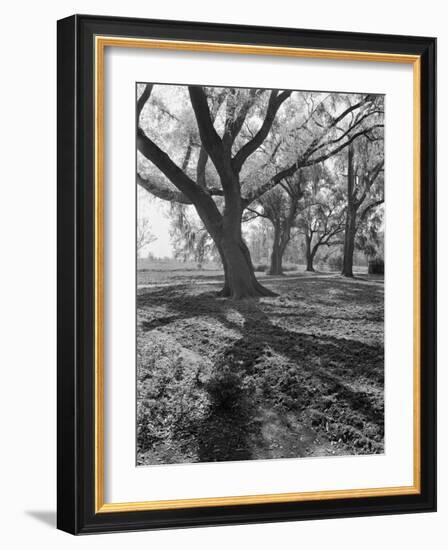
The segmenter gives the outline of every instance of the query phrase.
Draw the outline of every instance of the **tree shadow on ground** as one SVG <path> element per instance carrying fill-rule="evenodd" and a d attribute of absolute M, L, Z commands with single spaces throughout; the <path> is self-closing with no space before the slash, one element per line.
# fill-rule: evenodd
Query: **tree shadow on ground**
<path fill-rule="evenodd" d="M 157 304 L 168 306 L 168 314 L 162 324 L 204 316 L 211 317 L 228 328 L 237 329 L 241 336 L 219 351 L 214 350 L 213 366 L 202 386 L 209 396 L 210 410 L 202 421 L 191 426 L 189 432 L 194 433 L 197 444 L 198 461 L 204 462 L 261 458 L 270 458 L 269 451 L 263 447 L 263 436 L 260 409 L 267 406 L 286 413 L 292 411 L 308 425 L 317 429 L 330 425 L 333 432 L 327 437 L 347 444 L 353 452 L 366 453 L 382 452 L 384 433 L 384 409 L 382 393 L 384 378 L 384 355 L 382 346 L 366 344 L 357 340 L 326 335 L 312 335 L 275 324 L 264 309 L 270 301 L 261 304 L 256 300 L 229 301 L 215 298 L 210 292 L 193 295 L 180 295 L 178 287 L 169 293 L 165 289 L 138 296 L 138 307 L 149 307 Z M 349 283 L 340 281 L 346 300 L 360 300 L 359 292 L 349 292 Z M 236 323 L 229 320 L 229 311 L 237 311 L 243 322 Z M 377 388 L 380 396 L 375 398 L 363 389 L 370 386 Z M 160 325 L 143 325 L 144 330 L 150 330 Z M 312 288 L 301 288 L 300 292 L 311 292 Z"/>
<path fill-rule="evenodd" d="M 256 405 L 251 398 L 250 390 L 244 383 L 245 374 L 238 364 L 230 363 L 223 358 L 215 364 L 211 375 L 204 384 L 204 388 L 208 394 L 210 406 L 207 416 L 203 418 L 201 422 L 195 426 L 198 460 L 202 462 L 247 460 L 252 458 L 252 452 L 253 442 L 261 438 L 261 422 L 256 419 Z"/>

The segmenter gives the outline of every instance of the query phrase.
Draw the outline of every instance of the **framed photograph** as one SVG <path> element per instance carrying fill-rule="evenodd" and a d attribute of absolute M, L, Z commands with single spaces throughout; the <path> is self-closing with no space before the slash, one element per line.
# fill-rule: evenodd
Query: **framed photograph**
<path fill-rule="evenodd" d="M 436 506 L 435 387 L 436 328 L 435 167 L 435 38 L 429 38 L 75 15 L 58 22 L 58 528 L 73 534 L 435 511 Z"/>

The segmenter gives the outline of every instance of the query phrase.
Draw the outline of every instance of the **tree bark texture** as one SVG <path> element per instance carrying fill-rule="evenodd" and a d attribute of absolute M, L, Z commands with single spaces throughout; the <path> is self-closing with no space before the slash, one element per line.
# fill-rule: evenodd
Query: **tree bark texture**
<path fill-rule="evenodd" d="M 347 205 L 345 229 L 344 243 L 343 260 L 342 275 L 346 277 L 353 277 L 353 259 L 355 239 L 356 229 L 356 219 L 357 207 L 354 195 L 355 182 L 354 165 L 354 152 L 353 147 L 351 144 L 348 149 L 348 164 L 347 187 Z"/>
<path fill-rule="evenodd" d="M 282 264 L 284 249 L 281 237 L 281 228 L 279 224 L 275 224 L 274 227 L 274 236 L 272 250 L 270 260 L 270 266 L 268 274 L 273 275 L 283 275 L 283 271 Z"/>
<path fill-rule="evenodd" d="M 356 210 L 353 208 L 349 209 L 348 207 L 345 229 L 344 247 L 342 275 L 346 277 L 353 277 L 353 259 L 355 243 L 356 227 Z"/>
<path fill-rule="evenodd" d="M 307 264 L 306 269 L 307 272 L 314 272 L 315 270 L 313 265 L 315 253 L 316 252 L 315 250 L 311 248 L 311 239 L 312 238 L 307 235 L 305 237 L 305 242 L 306 260 Z"/>

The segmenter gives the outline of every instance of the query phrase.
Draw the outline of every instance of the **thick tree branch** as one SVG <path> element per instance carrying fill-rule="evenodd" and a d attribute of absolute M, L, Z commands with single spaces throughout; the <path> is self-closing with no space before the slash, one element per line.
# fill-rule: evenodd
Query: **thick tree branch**
<path fill-rule="evenodd" d="M 137 132 L 137 147 L 140 152 L 160 170 L 179 190 L 179 192 L 165 188 L 154 180 L 150 181 L 137 174 L 137 183 L 142 187 L 156 196 L 165 200 L 177 202 L 184 204 L 192 204 L 199 195 L 204 196 L 223 196 L 223 191 L 219 188 L 200 188 L 171 160 L 169 156 L 165 153 L 139 128 Z M 182 165 L 188 164 L 187 158 L 189 156 L 188 151 Z"/>
<path fill-rule="evenodd" d="M 136 118 L 137 116 L 137 125 L 139 124 L 139 120 L 141 112 L 143 108 L 150 96 L 153 88 L 153 84 L 147 84 L 144 89 L 141 95 L 137 101 Z"/>
<path fill-rule="evenodd" d="M 215 166 L 220 176 L 225 172 L 225 168 L 223 161 L 223 145 L 221 139 L 216 131 L 214 127 L 205 92 L 201 86 L 188 86 L 191 103 L 195 114 L 202 144 Z"/>
<path fill-rule="evenodd" d="M 205 148 L 201 142 L 198 158 L 196 170 L 196 181 L 199 186 L 205 188 L 206 186 L 206 168 L 209 156 Z M 212 108 L 210 110 L 210 116 L 213 124 L 227 93 L 223 91 L 213 98 Z"/>
<path fill-rule="evenodd" d="M 195 183 L 171 160 L 169 156 L 156 145 L 144 132 L 139 125 L 139 118 L 142 110 L 149 98 L 153 88 L 153 84 L 147 84 L 137 102 L 137 149 L 149 160 L 176 186 L 179 191 L 171 190 L 153 180 L 147 180 L 137 173 L 137 182 L 141 187 L 161 199 L 170 201 L 179 202 L 183 204 L 191 204 L 195 193 Z M 190 141 L 184 161 L 182 165 L 187 166 L 191 155 L 191 143 Z"/>
<path fill-rule="evenodd" d="M 173 198 L 185 200 L 183 196 L 189 201 L 194 204 L 199 215 L 212 236 L 217 235 L 221 229 L 222 220 L 222 216 L 210 193 L 206 190 L 198 185 L 170 158 L 168 154 L 158 147 L 156 143 L 149 138 L 137 123 L 137 134 L 136 138 L 138 151 L 158 168 L 180 192 L 181 195 L 171 195 Z M 160 193 L 160 188 L 156 188 L 152 185 L 145 184 L 145 188 L 153 192 L 155 191 Z M 187 166 L 191 155 L 191 147 L 187 152 L 184 161 L 184 166 Z M 145 101 L 149 98 L 151 90 L 147 86 L 144 91 Z M 145 102 L 142 101 L 138 107 L 141 111 Z M 166 191 L 162 195 L 167 196 Z M 138 183 L 142 184 L 145 182 L 141 181 Z"/>
<path fill-rule="evenodd" d="M 187 205 L 192 204 L 191 200 L 185 195 L 179 191 L 170 189 L 154 180 L 145 178 L 138 173 L 137 174 L 137 184 L 151 194 L 157 197 L 157 198 L 171 202 L 175 202 Z"/>
<path fill-rule="evenodd" d="M 206 188 L 206 167 L 208 160 L 208 154 L 203 145 L 201 145 L 200 151 L 198 157 L 196 172 L 196 178 L 197 184 L 201 187 Z"/>
<path fill-rule="evenodd" d="M 188 168 L 190 162 L 193 145 L 191 135 L 189 141 L 187 148 L 181 168 L 183 172 L 186 172 Z"/>
<path fill-rule="evenodd" d="M 271 128 L 278 110 L 286 99 L 290 97 L 292 91 L 285 91 L 278 95 L 278 91 L 272 90 L 270 96 L 266 113 L 262 126 L 252 139 L 243 146 L 234 157 L 232 161 L 232 166 L 235 173 L 239 173 L 248 157 L 252 154 L 259 148 L 266 138 Z"/>
<path fill-rule="evenodd" d="M 250 89 L 248 96 L 240 107 L 237 115 L 235 117 L 236 106 L 235 104 L 230 106 L 228 105 L 226 121 L 223 139 L 223 144 L 227 151 L 230 153 L 232 146 L 242 127 L 250 109 L 253 105 L 258 91 L 257 89 Z"/>
<path fill-rule="evenodd" d="M 141 128 L 137 128 L 137 149 L 150 161 L 183 193 L 192 201 L 197 194 L 198 186 L 172 161 L 170 157 L 153 142 L 144 132 Z"/>

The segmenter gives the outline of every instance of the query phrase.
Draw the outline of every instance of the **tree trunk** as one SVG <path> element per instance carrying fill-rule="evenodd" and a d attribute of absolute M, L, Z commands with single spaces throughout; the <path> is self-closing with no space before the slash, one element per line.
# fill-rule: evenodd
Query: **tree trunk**
<path fill-rule="evenodd" d="M 312 239 L 307 236 L 305 236 L 306 257 L 307 266 L 306 269 L 307 272 L 313 272 L 315 271 L 313 266 L 314 254 L 311 249 L 311 240 Z"/>
<path fill-rule="evenodd" d="M 228 297 L 231 295 L 229 277 L 226 259 L 224 253 L 220 244 L 220 240 L 216 239 L 214 241 L 220 255 L 221 261 L 223 267 L 224 275 L 224 283 L 223 288 L 216 294 L 220 297 Z"/>
<path fill-rule="evenodd" d="M 344 246 L 343 264 L 342 271 L 342 275 L 346 277 L 353 277 L 353 260 L 355 240 L 356 228 L 356 212 L 353 208 L 351 209 L 347 209 L 347 217 L 345 229 Z"/>
<path fill-rule="evenodd" d="M 313 264 L 313 258 L 310 254 L 308 257 L 307 255 L 307 264 L 306 271 L 309 272 L 315 272 L 315 270 Z"/>
<path fill-rule="evenodd" d="M 281 230 L 279 225 L 274 225 L 274 234 L 273 245 L 270 260 L 270 267 L 268 273 L 270 275 L 283 275 L 282 264 L 284 249 L 281 244 Z"/>
<path fill-rule="evenodd" d="M 273 292 L 261 285 L 256 278 L 249 250 L 242 237 L 241 232 L 241 214 L 238 214 L 235 207 L 230 209 L 226 208 L 223 216 L 221 228 L 216 232 L 214 227 L 210 232 L 219 252 L 223 266 L 225 280 L 224 285 L 218 295 L 222 297 L 229 297 L 236 300 L 246 298 L 268 296 L 276 296 Z"/>
<path fill-rule="evenodd" d="M 282 267 L 282 253 L 279 247 L 274 245 L 273 248 L 270 259 L 270 266 L 268 272 L 269 275 L 275 275 L 282 276 L 284 275 Z"/>
<path fill-rule="evenodd" d="M 347 187 L 347 209 L 344 242 L 344 251 L 343 260 L 342 275 L 346 277 L 353 277 L 353 261 L 354 245 L 356 230 L 356 215 L 357 211 L 354 193 L 355 184 L 354 163 L 354 154 L 353 147 L 351 144 L 348 150 L 348 164 Z"/>
<path fill-rule="evenodd" d="M 249 251 L 242 238 L 238 239 L 223 235 L 220 245 L 222 252 L 225 280 L 223 289 L 219 292 L 219 296 L 228 297 L 236 300 L 246 298 L 268 296 L 276 296 L 273 292 L 261 285 L 256 278 Z"/>

